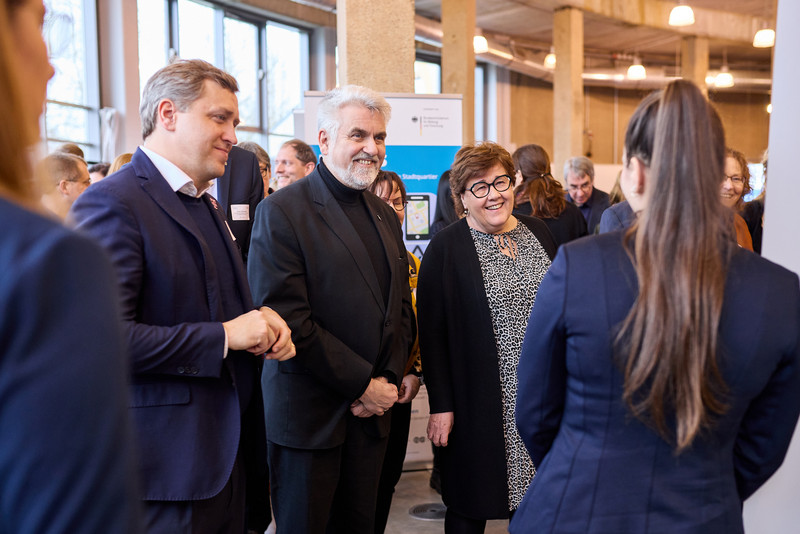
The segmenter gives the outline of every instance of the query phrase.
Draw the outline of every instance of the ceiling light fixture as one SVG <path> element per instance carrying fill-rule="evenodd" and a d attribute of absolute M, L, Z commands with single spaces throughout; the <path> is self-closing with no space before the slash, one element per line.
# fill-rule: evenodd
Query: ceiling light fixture
<path fill-rule="evenodd" d="M 482 35 L 475 35 L 473 38 L 473 49 L 475 54 L 480 54 L 487 53 L 489 50 L 488 42 L 486 38 Z"/>
<path fill-rule="evenodd" d="M 646 70 L 639 58 L 634 57 L 632 66 L 630 65 L 627 71 L 627 78 L 630 80 L 641 80 L 646 79 Z"/>
<path fill-rule="evenodd" d="M 729 71 L 728 65 L 723 65 L 720 70 L 720 72 L 716 75 L 714 83 L 715 87 L 720 88 L 729 88 L 734 86 L 734 80 L 732 75 Z"/>
<path fill-rule="evenodd" d="M 669 25 L 679 27 L 692 25 L 695 23 L 695 19 L 693 11 L 691 7 L 687 5 L 685 5 L 681 2 L 671 10 L 669 17 Z"/>
<path fill-rule="evenodd" d="M 544 62 L 544 66 L 549 69 L 554 69 L 556 66 L 556 56 L 554 52 L 554 47 L 551 47 L 549 53 L 545 57 Z"/>
<path fill-rule="evenodd" d="M 760 48 L 769 48 L 774 46 L 775 42 L 775 30 L 766 28 L 758 31 L 756 33 L 753 40 L 753 47 Z"/>
<path fill-rule="evenodd" d="M 716 75 L 714 85 L 718 88 L 729 88 L 734 86 L 734 80 L 732 75 L 729 71 L 729 68 L 727 64 L 727 50 L 723 48 L 723 64 L 721 68 L 719 73 Z"/>

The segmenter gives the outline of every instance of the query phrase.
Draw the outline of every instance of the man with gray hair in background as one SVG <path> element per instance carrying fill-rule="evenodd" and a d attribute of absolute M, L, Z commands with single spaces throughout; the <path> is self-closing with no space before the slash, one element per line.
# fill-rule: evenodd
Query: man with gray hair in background
<path fill-rule="evenodd" d="M 609 207 L 610 203 L 608 194 L 594 187 L 594 167 L 592 161 L 581 155 L 567 160 L 564 165 L 564 178 L 567 188 L 566 199 L 576 205 L 580 210 L 586 221 L 589 234 L 594 234 L 600 221 L 602 213 Z"/>
<path fill-rule="evenodd" d="M 389 409 L 398 399 L 398 387 L 412 343 L 412 318 L 407 259 L 399 221 L 392 208 L 365 189 L 375 180 L 385 155 L 386 126 L 392 110 L 384 98 L 368 88 L 347 85 L 328 92 L 320 102 L 318 113 L 318 141 L 323 158 L 312 173 L 289 187 L 274 192 L 257 207 L 247 269 L 256 304 L 270 306 L 288 321 L 297 350 L 297 358 L 283 362 L 266 362 L 262 376 L 273 510 L 278 532 L 373 534 L 378 483 L 390 425 Z"/>

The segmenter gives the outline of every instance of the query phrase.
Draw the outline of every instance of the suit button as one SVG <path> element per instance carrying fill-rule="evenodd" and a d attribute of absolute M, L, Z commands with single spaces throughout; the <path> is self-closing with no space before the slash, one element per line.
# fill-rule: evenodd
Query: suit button
<path fill-rule="evenodd" d="M 196 375 L 198 374 L 199 370 L 198 368 L 194 367 L 192 367 L 191 372 L 191 374 Z"/>
<path fill-rule="evenodd" d="M 387 320 L 384 325 L 384 326 L 388 328 L 389 327 L 390 327 L 392 323 L 391 320 Z"/>
<path fill-rule="evenodd" d="M 179 374 L 184 374 L 185 372 L 185 368 L 181 366 L 177 368 L 177 370 Z"/>

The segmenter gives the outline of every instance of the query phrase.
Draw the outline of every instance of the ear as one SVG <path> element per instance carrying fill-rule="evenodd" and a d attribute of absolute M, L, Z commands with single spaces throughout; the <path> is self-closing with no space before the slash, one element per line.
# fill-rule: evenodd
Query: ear
<path fill-rule="evenodd" d="M 157 118 L 159 123 L 168 131 L 174 131 L 177 118 L 177 108 L 174 103 L 174 102 L 168 99 L 164 99 L 159 102 L 157 109 Z"/>
<path fill-rule="evenodd" d="M 523 180 L 523 176 L 522 175 L 521 170 L 517 169 L 515 173 L 515 180 L 514 187 L 517 187 L 522 184 Z"/>
<path fill-rule="evenodd" d="M 320 130 L 318 133 L 318 139 L 320 150 L 322 155 L 327 156 L 329 149 L 329 138 L 328 133 L 324 130 Z"/>
<path fill-rule="evenodd" d="M 61 180 L 58 184 L 57 188 L 58 188 L 59 193 L 63 196 L 68 196 L 69 194 L 68 183 L 70 182 L 67 180 Z"/>
<path fill-rule="evenodd" d="M 640 159 L 634 156 L 630 160 L 629 166 L 630 164 L 631 173 L 634 179 L 634 192 L 641 196 L 645 192 L 647 177 L 647 173 L 649 169 Z"/>
<path fill-rule="evenodd" d="M 316 166 L 316 163 L 312 162 L 307 162 L 304 167 L 305 169 L 304 176 L 308 176 L 313 171 Z"/>

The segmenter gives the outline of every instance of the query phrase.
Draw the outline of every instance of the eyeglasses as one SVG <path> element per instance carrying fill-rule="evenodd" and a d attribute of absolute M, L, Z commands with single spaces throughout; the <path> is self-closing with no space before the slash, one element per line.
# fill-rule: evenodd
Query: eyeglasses
<path fill-rule="evenodd" d="M 737 175 L 733 175 L 731 176 L 725 175 L 725 180 L 730 179 L 733 184 L 738 185 L 743 185 L 744 183 L 744 178 L 741 176 Z"/>
<path fill-rule="evenodd" d="M 66 181 L 77 183 L 83 185 L 87 187 L 92 184 L 91 179 L 77 180 L 79 179 L 67 179 Z"/>
<path fill-rule="evenodd" d="M 398 199 L 394 201 L 390 199 L 382 199 L 384 202 L 395 209 L 395 211 L 400 212 L 404 211 L 405 208 L 408 203 L 409 202 Z"/>
<path fill-rule="evenodd" d="M 499 175 L 495 179 L 491 184 L 483 181 L 476 182 L 468 189 L 475 198 L 482 198 L 487 197 L 490 191 L 490 187 L 494 187 L 497 192 L 502 192 L 507 190 L 511 187 L 512 179 L 509 175 Z"/>

